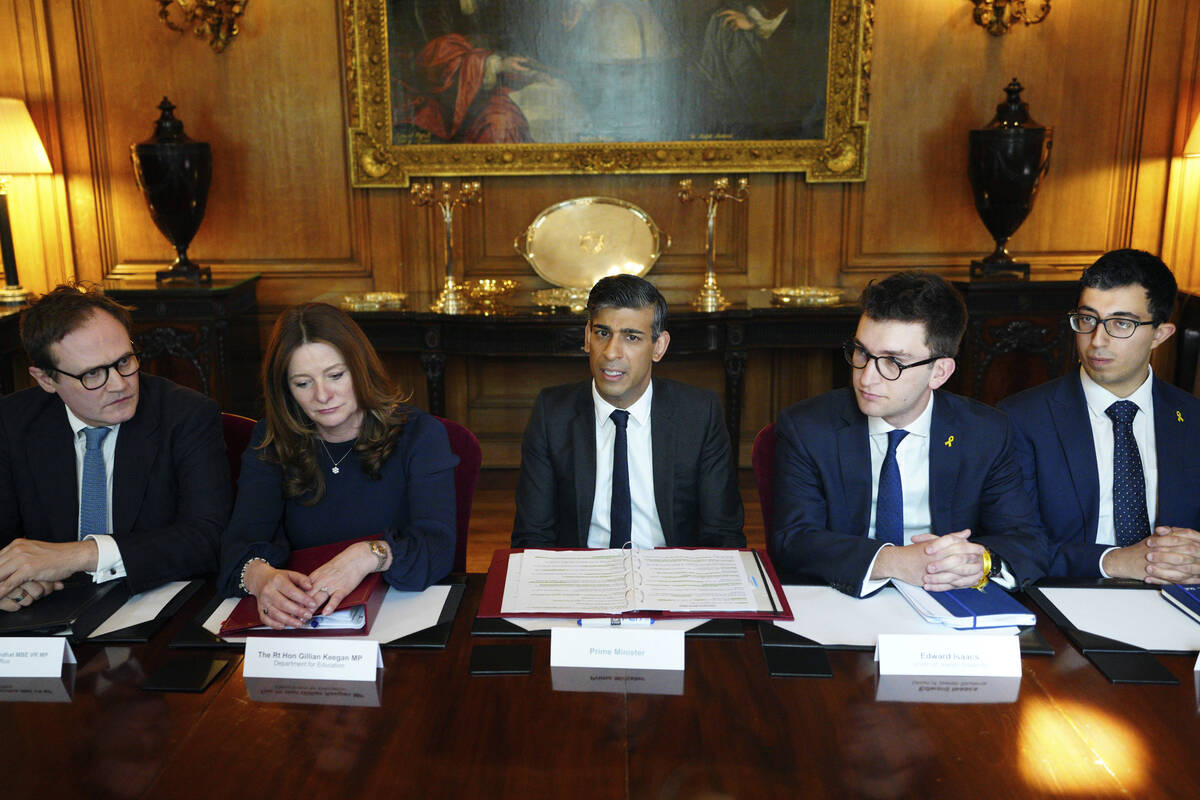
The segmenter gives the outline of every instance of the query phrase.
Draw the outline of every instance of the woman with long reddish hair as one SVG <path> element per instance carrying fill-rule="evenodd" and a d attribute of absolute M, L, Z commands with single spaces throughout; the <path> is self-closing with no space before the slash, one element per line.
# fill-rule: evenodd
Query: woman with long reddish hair
<path fill-rule="evenodd" d="M 262 379 L 266 416 L 258 423 L 243 457 L 237 499 L 230 525 L 222 539 L 221 589 L 226 596 L 255 595 L 262 622 L 273 628 L 300 627 L 319 614 L 328 613 L 371 572 L 383 572 L 388 584 L 402 590 L 421 590 L 450 572 L 455 544 L 454 457 L 441 422 L 402 401 L 370 342 L 350 317 L 330 304 L 310 303 L 288 309 L 277 319 L 263 360 Z M 293 550 L 381 534 L 383 540 L 355 543 L 308 575 L 281 568 Z"/>

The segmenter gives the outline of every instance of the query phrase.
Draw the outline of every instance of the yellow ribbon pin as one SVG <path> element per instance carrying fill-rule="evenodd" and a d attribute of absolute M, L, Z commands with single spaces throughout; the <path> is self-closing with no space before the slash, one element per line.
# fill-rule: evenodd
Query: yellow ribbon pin
<path fill-rule="evenodd" d="M 1182 422 L 1184 422 L 1184 419 L 1182 415 L 1180 410 L 1176 410 L 1177 421 Z"/>
<path fill-rule="evenodd" d="M 950 435 L 944 443 L 945 447 L 952 447 L 955 437 L 954 435 Z"/>

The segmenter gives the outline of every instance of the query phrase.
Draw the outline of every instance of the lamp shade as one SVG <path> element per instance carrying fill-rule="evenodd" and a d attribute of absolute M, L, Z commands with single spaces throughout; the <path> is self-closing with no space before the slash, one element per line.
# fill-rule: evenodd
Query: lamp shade
<path fill-rule="evenodd" d="M 1200 157 L 1200 119 L 1199 117 L 1193 125 L 1189 136 L 1184 146 L 1183 155 L 1186 157 Z"/>
<path fill-rule="evenodd" d="M 47 173 L 52 173 L 52 169 L 45 150 L 25 104 L 22 100 L 13 98 L 0 98 L 0 174 L 5 175 Z"/>

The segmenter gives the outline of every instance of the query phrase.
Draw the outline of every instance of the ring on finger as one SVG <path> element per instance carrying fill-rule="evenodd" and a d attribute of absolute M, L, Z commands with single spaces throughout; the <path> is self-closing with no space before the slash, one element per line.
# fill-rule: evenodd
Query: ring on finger
<path fill-rule="evenodd" d="M 327 595 L 331 595 L 332 593 L 330 589 L 326 587 L 319 587 L 318 591 L 326 593 Z"/>

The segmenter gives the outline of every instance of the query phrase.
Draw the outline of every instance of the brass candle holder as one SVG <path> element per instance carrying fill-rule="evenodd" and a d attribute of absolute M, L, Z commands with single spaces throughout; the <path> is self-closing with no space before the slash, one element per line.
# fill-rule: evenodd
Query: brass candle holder
<path fill-rule="evenodd" d="M 714 238 L 716 211 L 721 202 L 729 199 L 742 203 L 748 195 L 748 178 L 738 178 L 735 190 L 730 191 L 730 179 L 726 177 L 714 179 L 712 188 L 707 194 L 706 263 L 706 273 L 704 283 L 692 304 L 698 311 L 713 312 L 724 310 L 729 304 L 722 295 L 717 284 L 715 272 L 715 247 Z M 693 192 L 692 179 L 682 179 L 679 184 L 678 198 L 685 203 L 690 202 L 698 196 Z"/>
<path fill-rule="evenodd" d="M 462 181 L 457 193 L 453 193 L 450 182 L 442 182 L 437 193 L 432 182 L 413 184 L 411 190 L 412 203 L 419 207 L 436 207 L 441 210 L 444 224 L 445 266 L 445 276 L 443 288 L 437 299 L 429 308 L 433 311 L 448 314 L 463 314 L 469 311 L 468 300 L 460 285 L 456 283 L 453 272 L 453 213 L 455 208 L 481 201 L 481 185 L 479 181 Z"/>

